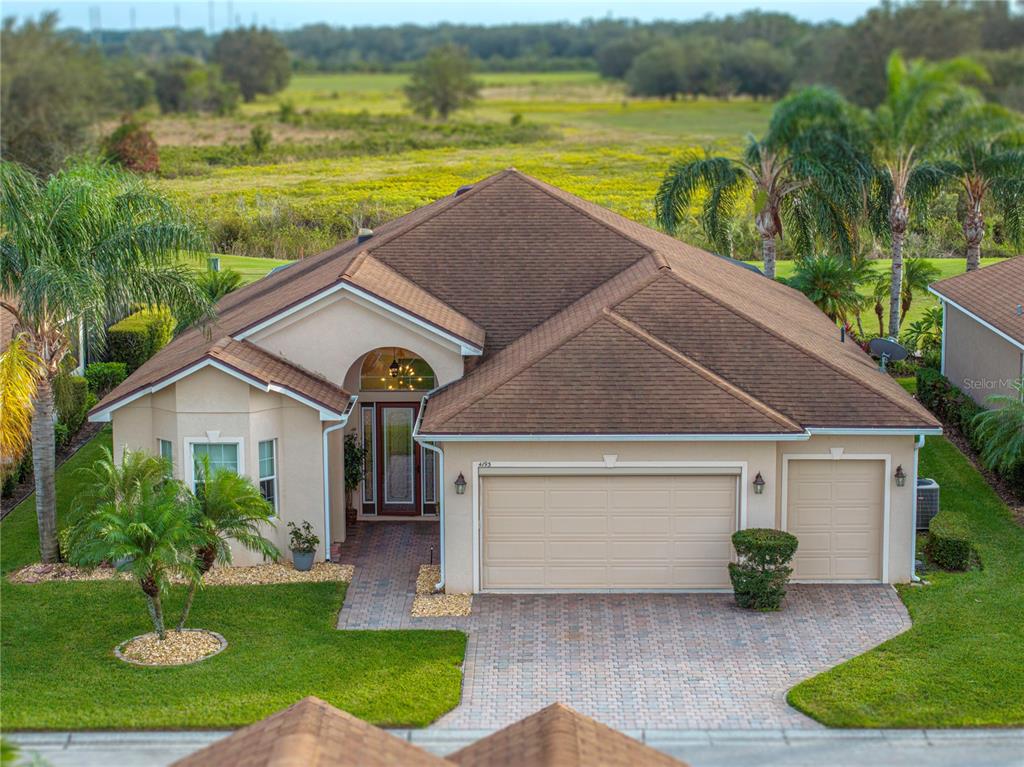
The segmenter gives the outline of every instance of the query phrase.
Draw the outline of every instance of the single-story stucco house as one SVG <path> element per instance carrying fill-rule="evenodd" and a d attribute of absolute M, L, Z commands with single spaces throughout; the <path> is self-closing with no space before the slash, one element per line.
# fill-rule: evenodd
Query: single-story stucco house
<path fill-rule="evenodd" d="M 450 592 L 701 589 L 729 587 L 730 533 L 744 527 L 781 527 L 799 536 L 794 578 L 801 581 L 898 582 L 912 578 L 917 447 L 941 425 L 801 294 L 742 266 L 666 236 L 514 170 L 503 171 L 321 254 L 294 263 L 222 299 L 213 329 L 186 331 L 104 398 L 90 414 L 93 421 L 112 421 L 115 451 L 144 449 L 172 457 L 176 477 L 193 484 L 198 454 L 255 479 L 274 502 L 281 522 L 274 534 L 285 549 L 287 521 L 310 520 L 324 542 L 344 540 L 343 437 L 353 433 L 371 451 L 355 524 L 400 524 L 409 519 L 438 521 L 442 578 Z"/>
<path fill-rule="evenodd" d="M 941 371 L 953 383 L 982 406 L 992 394 L 1019 395 L 1013 384 L 1024 377 L 1024 255 L 931 284 L 929 290 L 939 298 L 943 311 Z"/>

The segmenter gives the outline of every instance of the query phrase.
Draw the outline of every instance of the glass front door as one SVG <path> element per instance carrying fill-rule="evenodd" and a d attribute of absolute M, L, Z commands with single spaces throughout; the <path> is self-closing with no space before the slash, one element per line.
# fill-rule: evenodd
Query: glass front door
<path fill-rule="evenodd" d="M 420 469 L 419 454 L 413 438 L 413 432 L 418 406 L 414 404 L 378 403 L 377 479 L 380 514 L 419 514 L 420 489 L 419 474 Z"/>

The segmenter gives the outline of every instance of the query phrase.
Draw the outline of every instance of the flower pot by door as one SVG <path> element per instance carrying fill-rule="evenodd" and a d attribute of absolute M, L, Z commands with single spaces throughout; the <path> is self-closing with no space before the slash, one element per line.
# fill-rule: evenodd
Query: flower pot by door
<path fill-rule="evenodd" d="M 292 550 L 293 560 L 293 564 L 296 570 L 301 571 L 308 571 L 312 569 L 315 553 L 316 552 L 302 552 Z"/>

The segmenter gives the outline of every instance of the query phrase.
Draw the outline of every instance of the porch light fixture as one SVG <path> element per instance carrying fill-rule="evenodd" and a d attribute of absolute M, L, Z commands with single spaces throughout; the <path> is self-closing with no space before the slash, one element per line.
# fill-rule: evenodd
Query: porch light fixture
<path fill-rule="evenodd" d="M 759 471 L 755 477 L 753 481 L 754 492 L 757 496 L 763 494 L 765 485 L 766 483 L 761 473 Z"/>
<path fill-rule="evenodd" d="M 457 495 L 464 495 L 467 483 L 464 477 L 464 475 L 460 472 L 454 483 Z"/>
<path fill-rule="evenodd" d="M 907 476 L 903 469 L 902 465 L 898 465 L 894 476 L 895 478 L 895 482 L 897 487 L 904 487 L 905 485 Z"/>

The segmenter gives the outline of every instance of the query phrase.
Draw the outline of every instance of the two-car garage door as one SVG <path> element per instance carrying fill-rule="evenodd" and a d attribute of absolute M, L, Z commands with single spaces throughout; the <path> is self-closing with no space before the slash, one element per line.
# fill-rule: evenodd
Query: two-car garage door
<path fill-rule="evenodd" d="M 737 475 L 628 475 L 594 474 L 586 475 L 484 476 L 482 482 L 480 587 L 484 590 L 555 590 L 719 588 L 729 586 L 727 565 L 732 555 L 730 536 L 737 526 Z"/>

